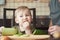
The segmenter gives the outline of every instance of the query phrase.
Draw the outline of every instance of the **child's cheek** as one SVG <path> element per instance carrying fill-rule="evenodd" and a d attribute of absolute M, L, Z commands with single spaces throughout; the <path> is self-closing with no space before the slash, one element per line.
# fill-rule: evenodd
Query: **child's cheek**
<path fill-rule="evenodd" d="M 32 22 L 32 18 L 31 18 L 29 19 L 28 19 L 30 23 Z"/>
<path fill-rule="evenodd" d="M 19 23 L 22 23 L 24 21 L 21 19 L 19 19 Z"/>

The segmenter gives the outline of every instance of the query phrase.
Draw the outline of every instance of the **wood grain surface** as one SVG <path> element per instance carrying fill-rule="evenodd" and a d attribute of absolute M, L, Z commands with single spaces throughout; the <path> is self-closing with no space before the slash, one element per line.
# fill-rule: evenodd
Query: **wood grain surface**
<path fill-rule="evenodd" d="M 51 35 L 30 35 L 28 36 L 19 36 L 21 37 L 17 36 L 9 36 L 9 38 L 11 38 L 13 40 L 48 40 L 50 36 Z"/>

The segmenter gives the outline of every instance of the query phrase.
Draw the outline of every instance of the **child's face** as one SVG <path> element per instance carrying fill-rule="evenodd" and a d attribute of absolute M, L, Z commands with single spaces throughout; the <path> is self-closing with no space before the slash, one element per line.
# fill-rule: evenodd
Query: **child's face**
<path fill-rule="evenodd" d="M 26 22 L 27 22 L 31 23 L 32 19 L 31 15 L 28 10 L 24 10 L 23 12 L 22 10 L 17 13 L 17 17 L 16 17 L 19 24 Z"/>

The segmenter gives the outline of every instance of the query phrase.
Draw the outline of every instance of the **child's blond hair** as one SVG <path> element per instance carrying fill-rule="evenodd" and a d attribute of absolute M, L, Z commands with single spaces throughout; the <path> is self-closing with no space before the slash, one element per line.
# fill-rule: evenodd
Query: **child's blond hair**
<path fill-rule="evenodd" d="M 31 16 L 31 12 L 30 9 L 26 6 L 19 6 L 15 11 L 15 17 L 16 15 L 16 14 L 22 10 L 22 11 L 27 10 L 28 10 L 28 11 L 30 14 Z"/>

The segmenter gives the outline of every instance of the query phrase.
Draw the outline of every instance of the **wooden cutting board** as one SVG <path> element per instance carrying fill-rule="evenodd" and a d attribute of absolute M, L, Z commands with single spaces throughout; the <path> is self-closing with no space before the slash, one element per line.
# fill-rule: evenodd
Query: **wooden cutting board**
<path fill-rule="evenodd" d="M 7 36 L 13 40 L 39 40 L 37 39 L 42 40 L 40 39 L 49 40 L 47 39 L 51 36 L 49 35 L 31 35 L 27 36 L 19 36 L 21 37 L 17 36 Z"/>

